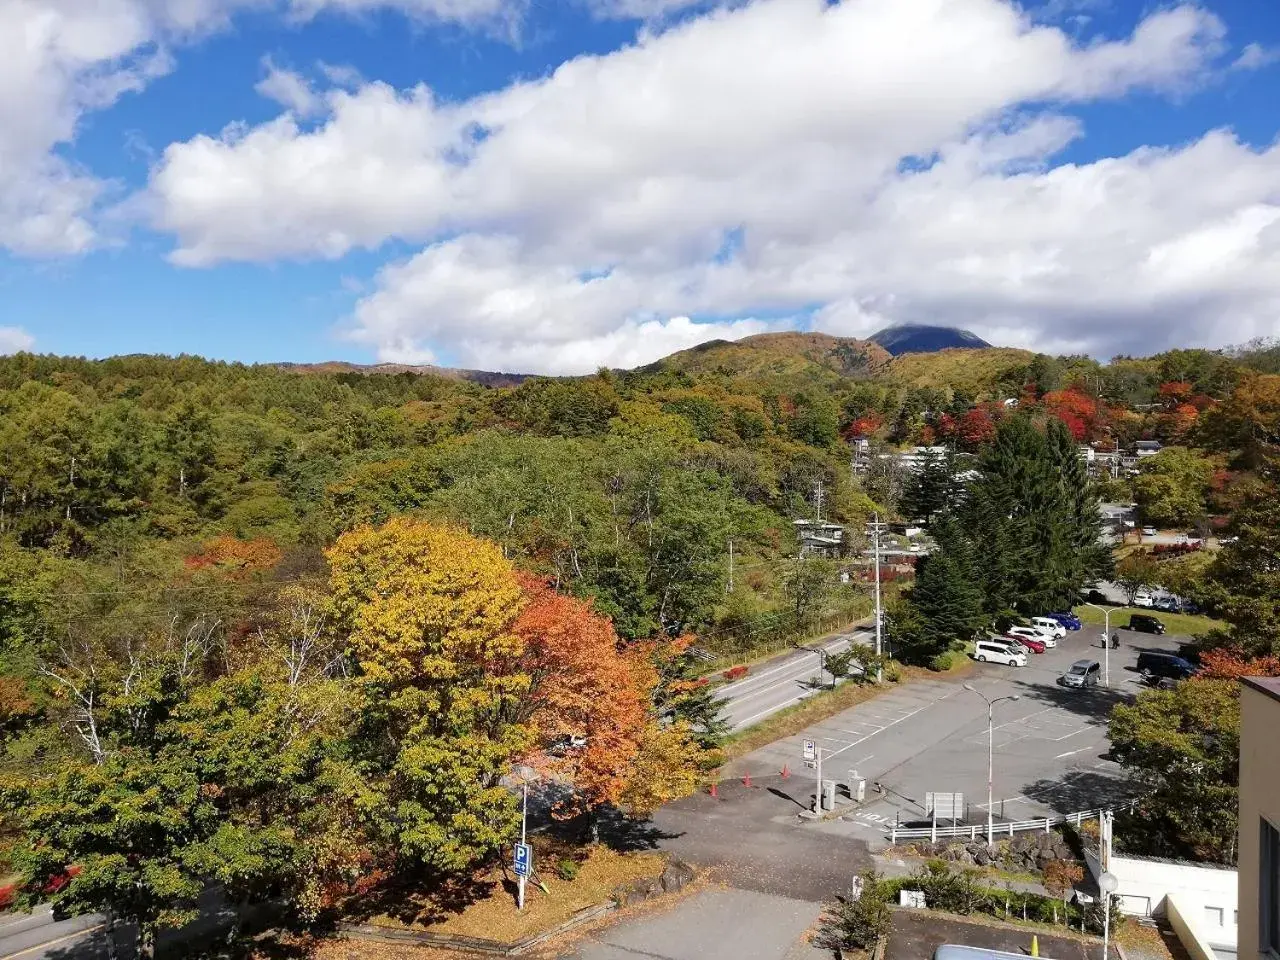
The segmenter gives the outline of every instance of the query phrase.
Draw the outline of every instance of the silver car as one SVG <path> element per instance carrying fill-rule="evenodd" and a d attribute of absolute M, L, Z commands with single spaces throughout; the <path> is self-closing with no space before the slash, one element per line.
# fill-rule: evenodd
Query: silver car
<path fill-rule="evenodd" d="M 1081 689 L 1098 685 L 1101 668 L 1100 664 L 1094 660 L 1078 660 L 1072 664 L 1066 673 L 1058 680 L 1063 686 Z"/>

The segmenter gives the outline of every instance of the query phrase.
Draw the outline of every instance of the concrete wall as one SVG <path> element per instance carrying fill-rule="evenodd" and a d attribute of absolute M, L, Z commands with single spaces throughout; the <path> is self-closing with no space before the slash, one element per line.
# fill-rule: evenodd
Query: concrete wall
<path fill-rule="evenodd" d="M 1238 883 L 1236 870 L 1159 860 L 1139 859 L 1112 855 L 1109 868 L 1119 882 L 1117 890 L 1121 911 L 1140 916 L 1166 916 L 1173 922 L 1169 902 L 1176 898 L 1182 919 L 1196 929 L 1211 945 L 1235 947 L 1238 939 L 1236 917 L 1238 901 Z"/>
<path fill-rule="evenodd" d="M 1212 946 L 1195 921 L 1193 912 L 1182 904 L 1178 893 L 1165 898 L 1165 911 L 1168 921 L 1192 960 L 1216 960 Z"/>
<path fill-rule="evenodd" d="M 1259 956 L 1259 915 L 1260 825 L 1263 819 L 1280 829 L 1280 744 L 1276 732 L 1280 727 L 1280 700 L 1274 695 L 1244 684 L 1241 694 L 1241 716 L 1238 865 L 1239 869 L 1239 955 L 1242 960 L 1256 960 Z"/>

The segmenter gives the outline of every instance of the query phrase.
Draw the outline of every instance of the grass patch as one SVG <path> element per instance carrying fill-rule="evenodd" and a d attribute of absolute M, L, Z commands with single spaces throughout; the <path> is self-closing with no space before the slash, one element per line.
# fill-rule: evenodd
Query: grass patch
<path fill-rule="evenodd" d="M 1111 609 L 1110 625 L 1112 629 L 1122 628 L 1128 624 L 1130 614 L 1139 613 L 1154 615 L 1163 622 L 1169 633 L 1190 635 L 1204 633 L 1226 626 L 1225 622 L 1207 616 L 1186 614 L 1170 613 L 1162 611 L 1136 608 L 1116 607 Z M 1075 611 L 1085 626 L 1103 626 L 1105 617 L 1101 611 L 1081 605 Z"/>
<path fill-rule="evenodd" d="M 488 894 L 469 903 L 449 908 L 445 915 L 430 922 L 406 922 L 384 915 L 373 918 L 369 922 L 392 927 L 425 930 L 435 933 L 486 938 L 510 943 L 540 932 L 568 920 L 577 911 L 607 901 L 616 887 L 633 880 L 658 876 L 666 864 L 665 856 L 654 853 L 619 853 L 603 846 L 592 846 L 580 861 L 574 880 L 566 880 L 555 873 L 556 856 L 537 851 L 535 855 L 538 877 L 547 889 L 546 893 L 533 883 L 527 886 L 524 912 L 517 910 L 514 894 L 514 882 L 500 866 L 477 878 L 482 885 L 488 885 Z M 438 902 L 425 895 L 419 900 L 409 897 L 418 914 L 428 916 L 443 912 Z"/>

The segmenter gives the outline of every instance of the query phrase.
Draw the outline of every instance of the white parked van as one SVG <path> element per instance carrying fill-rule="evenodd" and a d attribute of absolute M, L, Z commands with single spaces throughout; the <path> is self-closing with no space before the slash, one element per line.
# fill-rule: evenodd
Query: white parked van
<path fill-rule="evenodd" d="M 1016 649 L 1009 645 L 995 640 L 980 640 L 975 643 L 974 658 L 981 662 L 991 662 L 1020 667 L 1027 666 L 1028 658 L 1025 649 Z"/>
<path fill-rule="evenodd" d="M 1049 631 L 1052 636 L 1059 639 L 1065 636 L 1067 632 L 1066 628 L 1059 622 L 1053 618 L 1045 617 L 1032 617 L 1031 622 L 1032 626 Z"/>

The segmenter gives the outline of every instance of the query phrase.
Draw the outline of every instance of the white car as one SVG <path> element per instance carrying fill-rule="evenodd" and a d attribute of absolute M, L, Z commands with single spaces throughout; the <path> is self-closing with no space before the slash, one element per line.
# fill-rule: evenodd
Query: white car
<path fill-rule="evenodd" d="M 1025 649 L 1015 649 L 1006 642 L 994 640 L 979 640 L 975 645 L 974 658 L 980 662 L 993 662 L 1018 667 L 1025 667 L 1028 661 L 1028 657 Z"/>
<path fill-rule="evenodd" d="M 1141 608 L 1154 608 L 1155 604 L 1154 598 L 1150 593 L 1144 592 L 1140 592 L 1135 595 L 1132 605 Z"/>
<path fill-rule="evenodd" d="M 1149 526 L 1142 527 L 1142 535 L 1148 537 L 1154 537 L 1158 535 L 1156 528 Z"/>
<path fill-rule="evenodd" d="M 1050 631 L 1054 637 L 1059 639 L 1066 636 L 1067 631 L 1065 626 L 1053 618 L 1045 617 L 1032 617 L 1031 622 L 1032 626 Z"/>
<path fill-rule="evenodd" d="M 1006 635 L 1017 637 L 1025 637 L 1041 641 L 1049 648 L 1057 647 L 1057 638 L 1050 630 L 1033 626 L 1013 626 L 1005 631 Z"/>

